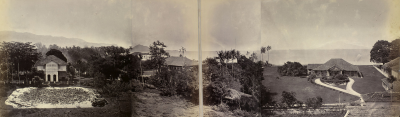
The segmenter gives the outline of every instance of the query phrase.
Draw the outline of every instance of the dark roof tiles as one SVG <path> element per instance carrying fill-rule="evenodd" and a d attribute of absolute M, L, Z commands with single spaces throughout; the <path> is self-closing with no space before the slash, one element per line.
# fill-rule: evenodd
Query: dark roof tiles
<path fill-rule="evenodd" d="M 57 57 L 53 55 L 49 55 L 51 56 L 47 56 L 46 58 L 42 59 L 35 63 L 35 66 L 42 66 L 52 61 L 58 64 L 59 65 L 67 65 L 67 62 L 64 61 Z"/>
<path fill-rule="evenodd" d="M 359 71 L 359 68 L 356 66 L 355 66 L 340 58 L 334 58 L 336 59 L 331 59 L 325 63 L 321 65 L 314 69 L 312 70 L 328 70 L 332 68 L 332 67 L 336 67 L 342 70 L 351 71 Z"/>

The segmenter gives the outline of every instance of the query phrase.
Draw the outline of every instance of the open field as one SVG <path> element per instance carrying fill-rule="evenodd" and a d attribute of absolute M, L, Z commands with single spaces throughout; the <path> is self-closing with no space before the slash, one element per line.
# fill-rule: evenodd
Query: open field
<path fill-rule="evenodd" d="M 358 97 L 347 94 L 341 93 L 337 91 L 308 82 L 306 78 L 294 77 L 286 76 L 280 77 L 278 80 L 279 75 L 277 72 L 277 67 L 266 67 L 263 72 L 265 80 L 262 83 L 272 91 L 277 93 L 278 94 L 274 97 L 276 102 L 280 100 L 282 91 L 291 91 L 296 92 L 296 98 L 299 100 L 304 102 L 308 98 L 319 96 L 323 98 L 323 103 L 339 103 L 339 94 L 340 96 L 340 101 L 341 103 L 346 102 L 350 102 L 355 101 L 359 99 Z"/>
<path fill-rule="evenodd" d="M 356 81 L 355 82 L 352 87 L 355 91 L 361 94 L 376 92 L 381 92 L 386 90 L 382 87 L 382 81 L 380 80 L 386 77 L 384 76 L 371 65 L 360 65 L 358 66 L 364 77 L 362 78 L 352 78 Z"/>
<path fill-rule="evenodd" d="M 0 102 L 1 100 L 0 107 L 0 116 L 3 117 L 57 117 L 61 117 L 65 116 L 72 117 L 89 117 L 94 116 L 98 117 L 103 116 L 113 116 L 130 117 L 133 113 L 131 112 L 134 112 L 132 106 L 132 93 L 125 93 L 124 95 L 117 99 L 118 98 L 110 98 L 106 97 L 105 99 L 109 101 L 109 104 L 105 105 L 104 107 L 84 108 L 38 108 L 20 109 L 16 109 L 6 105 L 4 103 L 7 98 L 8 97 L 1 97 Z"/>

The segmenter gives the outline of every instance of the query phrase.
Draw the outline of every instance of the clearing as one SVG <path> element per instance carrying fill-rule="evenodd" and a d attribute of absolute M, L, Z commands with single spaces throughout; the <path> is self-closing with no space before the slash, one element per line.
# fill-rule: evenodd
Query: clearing
<path fill-rule="evenodd" d="M 375 92 L 382 92 L 386 90 L 382 87 L 382 80 L 380 80 L 386 77 L 383 75 L 378 71 L 371 65 L 360 65 L 358 66 L 364 77 L 362 78 L 353 78 L 355 81 L 352 88 L 357 92 L 361 94 L 363 94 Z"/>
<path fill-rule="evenodd" d="M 289 76 L 285 76 L 279 77 L 279 73 L 277 71 L 277 67 L 276 66 L 272 67 L 266 67 L 263 72 L 264 78 L 263 82 L 262 80 L 263 85 L 270 89 L 271 92 L 274 92 L 278 94 L 274 96 L 274 101 L 280 101 L 282 91 L 291 91 L 296 92 L 296 98 L 300 101 L 305 102 L 307 98 L 310 98 L 318 96 L 322 97 L 323 101 L 323 103 L 339 103 L 339 95 L 340 97 L 340 103 L 351 102 L 355 101 L 359 99 L 357 96 L 353 96 L 348 94 L 342 93 L 338 91 L 315 84 L 313 84 L 307 81 L 307 78 L 293 77 Z"/>

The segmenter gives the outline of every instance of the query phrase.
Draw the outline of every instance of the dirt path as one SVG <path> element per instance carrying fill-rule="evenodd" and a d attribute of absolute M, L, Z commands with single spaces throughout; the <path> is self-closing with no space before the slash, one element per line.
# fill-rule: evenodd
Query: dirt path
<path fill-rule="evenodd" d="M 326 87 L 329 88 L 333 89 L 349 94 L 356 96 L 361 97 L 361 94 L 358 93 L 352 89 L 352 85 L 353 85 L 355 81 L 353 79 L 349 78 L 350 82 L 347 84 L 346 89 L 346 90 L 336 87 L 332 86 L 326 84 L 321 82 L 319 78 L 315 80 L 315 83 Z"/>

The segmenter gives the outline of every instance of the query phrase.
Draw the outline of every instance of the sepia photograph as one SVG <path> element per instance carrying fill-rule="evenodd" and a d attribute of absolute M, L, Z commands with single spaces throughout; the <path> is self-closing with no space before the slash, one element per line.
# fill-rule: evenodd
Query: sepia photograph
<path fill-rule="evenodd" d="M 400 1 L 394 0 L 0 0 L 0 117 L 107 117 L 111 116 L 130 117 L 319 117 L 400 117 Z"/>

